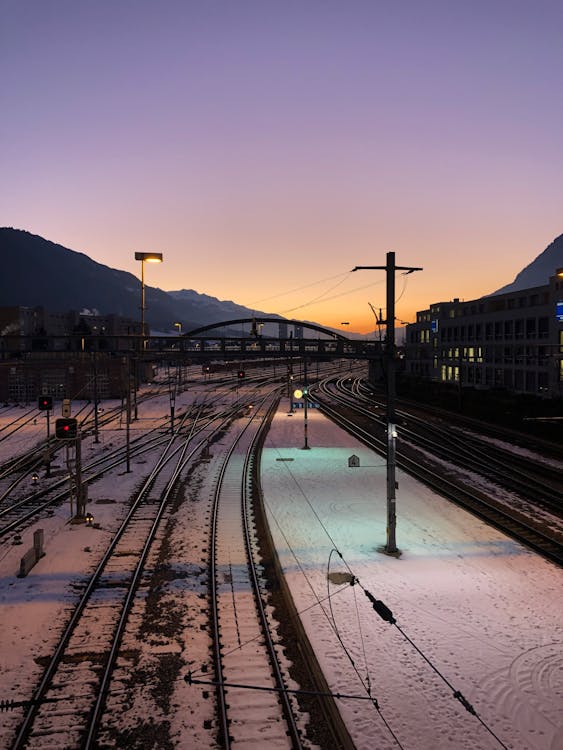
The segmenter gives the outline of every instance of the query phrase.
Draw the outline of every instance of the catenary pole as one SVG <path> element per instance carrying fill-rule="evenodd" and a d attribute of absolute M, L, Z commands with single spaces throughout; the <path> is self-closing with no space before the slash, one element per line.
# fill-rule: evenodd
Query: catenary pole
<path fill-rule="evenodd" d="M 396 542 L 396 491 L 397 487 L 396 478 L 396 412 L 395 327 L 395 272 L 399 270 L 409 273 L 423 269 L 419 267 L 405 267 L 395 265 L 395 252 L 387 252 L 385 266 L 357 266 L 351 271 L 364 270 L 386 270 L 386 334 L 385 353 L 387 380 L 387 449 L 386 453 L 387 475 L 387 534 L 385 550 L 386 554 L 397 554 L 398 550 Z"/>

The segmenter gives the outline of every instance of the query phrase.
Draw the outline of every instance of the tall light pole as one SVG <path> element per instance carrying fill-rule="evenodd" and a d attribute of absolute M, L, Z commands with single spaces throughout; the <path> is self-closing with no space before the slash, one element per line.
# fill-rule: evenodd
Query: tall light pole
<path fill-rule="evenodd" d="M 417 267 L 403 267 L 395 265 L 395 252 L 387 252 L 385 266 L 357 266 L 351 271 L 364 270 L 386 270 L 386 294 L 387 300 L 386 321 L 386 340 L 385 349 L 387 369 L 387 539 L 385 552 L 389 554 L 396 554 L 398 550 L 396 544 L 396 443 L 396 412 L 395 349 L 395 271 L 400 270 L 410 273 L 424 269 Z"/>
<path fill-rule="evenodd" d="M 135 260 L 141 261 L 141 331 L 143 346 L 140 348 L 145 349 L 145 338 L 146 334 L 145 325 L 145 309 L 146 311 L 145 298 L 144 267 L 145 262 L 159 263 L 163 261 L 163 253 L 141 252 L 135 252 Z"/>

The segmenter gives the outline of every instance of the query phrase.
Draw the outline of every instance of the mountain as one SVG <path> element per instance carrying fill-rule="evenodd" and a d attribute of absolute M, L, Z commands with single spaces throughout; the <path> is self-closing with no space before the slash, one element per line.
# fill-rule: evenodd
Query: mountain
<path fill-rule="evenodd" d="M 518 273 L 513 282 L 493 292 L 490 296 L 503 293 L 519 291 L 519 290 L 546 285 L 555 272 L 559 268 L 563 268 L 563 234 L 556 238 L 539 256 L 521 271 Z"/>
<path fill-rule="evenodd" d="M 197 293 L 193 290 L 188 290 L 184 289 L 177 291 L 169 291 L 168 294 L 174 299 L 184 305 L 193 306 L 197 306 L 198 312 L 209 323 L 223 320 L 249 317 L 256 315 L 263 317 L 281 317 L 277 315 L 254 311 L 230 301 L 221 301 L 214 297 L 204 294 Z"/>
<path fill-rule="evenodd" d="M 140 317 L 140 280 L 129 272 L 116 270 L 94 261 L 84 254 L 69 249 L 26 231 L 10 228 L 0 228 L 0 257 L 2 264 L 0 279 L 0 306 L 41 306 L 52 312 L 96 310 L 101 314 L 113 313 L 135 320 Z M 174 322 L 181 322 L 185 331 L 222 320 L 269 315 L 258 311 L 253 311 L 229 301 L 224 302 L 188 289 L 170 293 L 145 285 L 146 320 L 153 330 L 174 331 Z"/>

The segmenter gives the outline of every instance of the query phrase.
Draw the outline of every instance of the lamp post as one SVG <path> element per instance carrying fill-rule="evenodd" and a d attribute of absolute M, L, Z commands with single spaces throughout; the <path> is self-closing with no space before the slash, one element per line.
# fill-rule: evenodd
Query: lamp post
<path fill-rule="evenodd" d="M 175 322 L 173 326 L 178 328 L 178 335 L 181 336 L 182 332 L 182 323 L 180 322 Z"/>
<path fill-rule="evenodd" d="M 141 261 L 141 332 L 143 344 L 141 349 L 145 349 L 145 337 L 146 333 L 145 328 L 145 312 L 146 308 L 145 303 L 144 263 L 147 262 L 159 263 L 163 261 L 163 253 L 141 252 L 135 252 L 135 260 Z"/>
<path fill-rule="evenodd" d="M 306 450 L 310 449 L 308 441 L 308 391 L 307 366 L 306 358 L 304 361 L 304 383 L 303 387 L 295 390 L 293 394 L 296 398 L 303 398 L 304 424 L 304 442 L 303 449 Z"/>

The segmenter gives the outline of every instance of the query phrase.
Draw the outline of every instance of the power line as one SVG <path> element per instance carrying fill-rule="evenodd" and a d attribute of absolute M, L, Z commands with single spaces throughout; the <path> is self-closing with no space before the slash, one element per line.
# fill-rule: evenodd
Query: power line
<path fill-rule="evenodd" d="M 375 285 L 372 283 L 349 290 L 333 296 L 324 298 L 320 297 L 297 306 L 292 308 L 281 311 L 278 311 L 277 315 L 278 314 L 282 315 L 302 308 L 307 307 L 317 302 L 327 302 L 337 298 L 351 294 L 357 291 L 360 291 L 369 288 L 371 288 Z M 383 283 L 382 281 L 377 283 Z"/>
<path fill-rule="evenodd" d="M 404 631 L 397 623 L 392 612 L 383 601 L 379 600 L 364 587 L 356 576 L 338 548 L 336 543 L 319 517 L 291 469 L 288 465 L 284 464 L 285 468 L 295 483 L 322 529 L 333 546 L 329 558 L 329 564 L 333 551 L 339 556 L 350 575 L 349 585 L 353 586 L 357 583 L 371 603 L 373 608 L 382 619 L 390 624 L 394 625 L 403 637 L 452 691 L 453 697 L 460 702 L 467 712 L 474 716 L 499 744 L 505 750 L 509 749 L 482 718 L 461 692 L 454 687 L 433 663 Z M 364 684 L 355 664 L 338 631 L 332 610 L 331 597 L 328 597 L 332 620 L 327 615 L 322 606 L 321 607 L 342 647 L 360 680 Z M 380 712 L 378 702 L 374 699 L 373 704 L 387 727 L 399 745 L 400 743 Z M 371 689 L 368 676 L 368 685 L 363 686 L 370 695 Z M 290 546 L 293 555 L 302 571 L 302 567 L 297 559 L 294 551 Z M 269 511 L 279 528 L 279 524 L 271 509 Z M 289 543 L 284 532 L 280 530 L 289 547 Z M 308 581 L 310 588 L 312 589 L 311 583 Z M 339 589 L 338 593 L 343 590 Z"/>
<path fill-rule="evenodd" d="M 308 284 L 283 292 L 263 298 L 249 304 L 252 308 L 256 305 L 267 301 L 298 292 L 303 290 L 334 279 L 347 276 L 349 272 L 345 272 L 344 274 L 340 273 L 339 274 L 324 278 Z"/>

